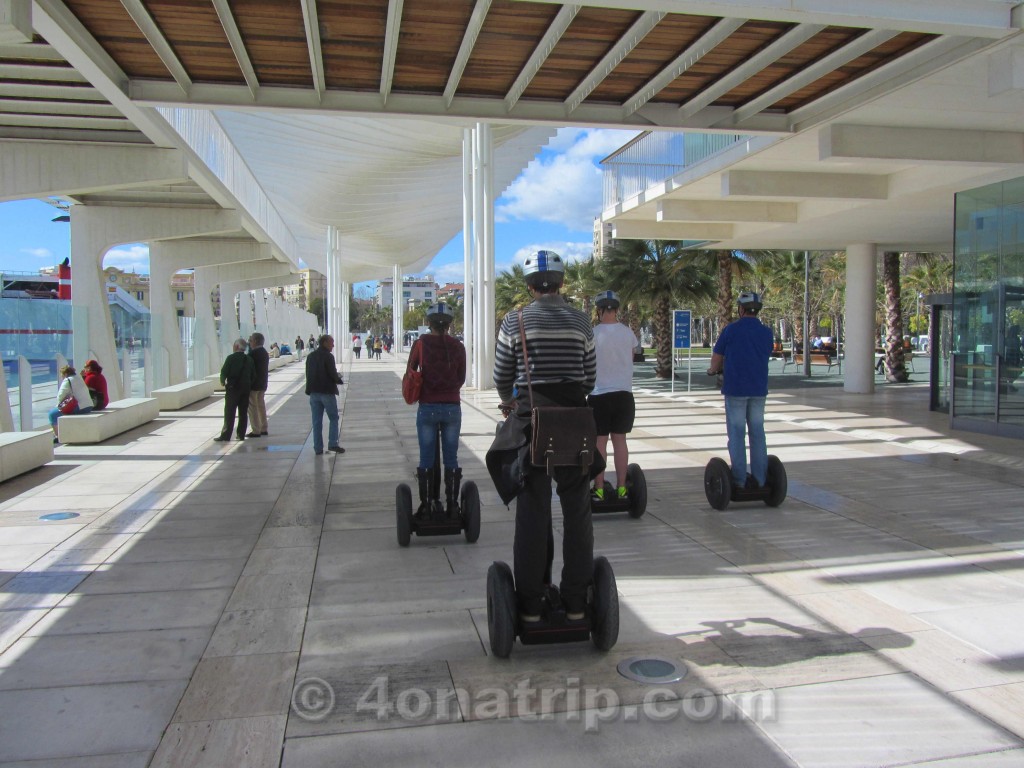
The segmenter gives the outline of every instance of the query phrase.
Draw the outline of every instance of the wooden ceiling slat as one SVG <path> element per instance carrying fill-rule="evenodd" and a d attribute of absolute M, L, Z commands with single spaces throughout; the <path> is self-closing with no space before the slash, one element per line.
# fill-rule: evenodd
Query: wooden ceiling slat
<path fill-rule="evenodd" d="M 388 8 L 388 0 L 351 0 L 347 2 L 338 2 L 334 0 L 318 0 L 317 7 L 320 25 L 325 79 L 328 88 L 349 89 L 359 91 L 378 91 L 380 86 Z"/>
<path fill-rule="evenodd" d="M 717 105 L 739 106 L 751 100 L 862 35 L 866 30 L 842 27 L 829 27 L 794 49 L 714 102 Z"/>
<path fill-rule="evenodd" d="M 259 82 L 264 85 L 297 86 L 311 88 L 313 81 L 301 8 L 298 2 L 280 2 L 276 0 L 230 0 L 230 6 Z"/>
<path fill-rule="evenodd" d="M 392 91 L 443 94 L 449 74 L 457 56 L 460 44 L 476 3 L 472 0 L 405 0 Z"/>
<path fill-rule="evenodd" d="M 208 0 L 151 0 L 145 5 L 194 82 L 245 83 L 244 77 L 231 48 L 215 10 Z"/>
<path fill-rule="evenodd" d="M 171 80 L 170 74 L 140 30 L 120 2 L 113 3 L 108 0 L 66 0 L 65 4 L 116 63 L 129 77 Z"/>
<path fill-rule="evenodd" d="M 702 35 L 712 28 L 720 19 L 713 17 L 672 14 L 661 21 L 619 65 L 586 99 L 586 103 L 624 103 L 660 72 Z"/>
<path fill-rule="evenodd" d="M 487 96 L 503 98 L 509 90 L 560 9 L 558 4 L 511 2 L 507 0 L 497 0 L 491 7 L 459 85 L 457 94 L 467 96 Z"/>
<path fill-rule="evenodd" d="M 550 99 L 565 100 L 577 86 L 639 17 L 641 12 L 610 9 L 582 8 L 524 93 L 522 98 Z"/>
<path fill-rule="evenodd" d="M 899 35 L 868 53 L 859 57 L 772 105 L 772 110 L 792 111 L 812 102 L 828 93 L 841 87 L 906 54 L 937 37 L 930 34 L 906 32 Z"/>
<path fill-rule="evenodd" d="M 682 104 L 785 34 L 796 25 L 775 22 L 749 21 L 722 43 L 702 58 L 692 67 L 651 99 L 652 102 Z"/>

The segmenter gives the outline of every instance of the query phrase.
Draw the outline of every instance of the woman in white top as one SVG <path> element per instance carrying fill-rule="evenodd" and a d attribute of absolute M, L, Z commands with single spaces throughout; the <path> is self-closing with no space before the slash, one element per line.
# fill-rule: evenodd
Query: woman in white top
<path fill-rule="evenodd" d="M 632 329 L 618 321 L 619 297 L 614 291 L 605 291 L 595 297 L 599 322 L 594 331 L 597 368 L 596 383 L 587 403 L 593 409 L 597 431 L 597 447 L 603 457 L 607 458 L 607 444 L 610 436 L 613 448 L 618 497 L 625 498 L 627 494 L 626 484 L 628 464 L 628 450 L 625 435 L 632 430 L 635 417 L 635 404 L 632 392 L 633 356 L 638 341 Z M 604 500 L 604 473 L 595 477 L 594 496 Z"/>
<path fill-rule="evenodd" d="M 87 386 L 82 378 L 71 365 L 65 365 L 60 370 L 61 383 L 57 395 L 57 406 L 49 411 L 49 421 L 55 435 L 53 441 L 56 445 L 59 441 L 57 435 L 57 420 L 62 415 L 77 415 L 91 412 L 93 408 L 91 396 Z M 61 404 L 71 396 L 78 402 L 74 410 L 62 414 Z"/>

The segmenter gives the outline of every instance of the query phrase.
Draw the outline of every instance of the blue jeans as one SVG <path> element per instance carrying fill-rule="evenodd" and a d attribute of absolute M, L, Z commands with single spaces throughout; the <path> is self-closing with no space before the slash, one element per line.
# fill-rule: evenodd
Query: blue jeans
<path fill-rule="evenodd" d="M 59 409 L 55 407 L 50 410 L 48 414 L 48 419 L 51 427 L 55 427 L 58 419 L 62 414 Z M 92 412 L 93 407 L 91 405 L 83 408 L 79 408 L 72 414 L 67 415 L 84 415 Z"/>
<path fill-rule="evenodd" d="M 322 428 L 323 424 L 323 417 L 326 411 L 329 423 L 328 432 L 328 447 L 334 447 L 339 445 L 339 414 L 336 394 L 311 393 L 309 397 L 312 419 L 313 445 L 315 453 L 322 453 L 324 449 Z"/>
<path fill-rule="evenodd" d="M 745 485 L 747 472 L 745 436 L 749 432 L 750 454 L 750 472 L 761 487 L 765 485 L 767 469 L 767 450 L 764 426 L 764 416 L 766 397 L 746 397 L 724 396 L 729 451 L 734 482 L 741 487 Z"/>
<path fill-rule="evenodd" d="M 419 468 L 429 468 L 434 466 L 438 428 L 441 432 L 441 445 L 443 457 L 443 467 L 450 469 L 458 468 L 457 452 L 461 428 L 461 405 L 457 403 L 420 403 L 417 413 L 417 429 L 420 455 Z"/>

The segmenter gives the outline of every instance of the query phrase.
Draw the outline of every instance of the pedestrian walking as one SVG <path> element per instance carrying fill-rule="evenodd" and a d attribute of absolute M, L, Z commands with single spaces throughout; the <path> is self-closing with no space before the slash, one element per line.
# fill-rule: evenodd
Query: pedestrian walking
<path fill-rule="evenodd" d="M 344 383 L 337 369 L 333 354 L 334 340 L 331 335 L 322 335 L 315 349 L 307 356 L 305 393 L 309 396 L 311 411 L 314 454 L 319 455 L 324 454 L 323 431 L 323 418 L 326 413 L 328 420 L 328 432 L 327 451 L 340 454 L 346 450 L 340 446 L 339 416 L 337 398 L 339 391 L 338 386 Z"/>

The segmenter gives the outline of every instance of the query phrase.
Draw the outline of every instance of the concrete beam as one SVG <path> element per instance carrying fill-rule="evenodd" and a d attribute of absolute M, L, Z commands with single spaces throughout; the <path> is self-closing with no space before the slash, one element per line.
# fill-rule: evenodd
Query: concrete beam
<path fill-rule="evenodd" d="M 187 159 L 180 150 L 152 147 L 87 145 L 78 143 L 34 142 L 0 140 L 0 201 L 36 198 L 59 195 L 72 196 L 135 187 L 183 183 L 189 181 Z"/>
<path fill-rule="evenodd" d="M 1019 91 L 1024 90 L 1024 51 L 1019 47 L 1009 47 L 992 53 L 989 59 L 988 86 L 988 96 L 995 97 L 1002 95 L 1009 91 Z"/>
<path fill-rule="evenodd" d="M 31 0 L 0 0 L 0 44 L 17 44 L 31 42 L 33 36 L 31 10 Z"/>
<path fill-rule="evenodd" d="M 612 238 L 617 239 L 708 240 L 720 240 L 732 238 L 734 234 L 733 224 L 703 223 L 662 223 L 646 221 L 625 220 L 612 222 Z"/>
<path fill-rule="evenodd" d="M 888 176 L 882 175 L 819 173 L 737 171 L 729 171 L 722 174 L 722 197 L 733 196 L 838 199 L 886 199 L 888 194 Z"/>
<path fill-rule="evenodd" d="M 915 163 L 982 164 L 1024 164 L 1024 132 L 968 130 L 851 125 L 828 125 L 819 131 L 819 159 L 824 160 L 849 160 L 890 162 L 894 160 L 904 160 Z"/>
<path fill-rule="evenodd" d="M 769 223 L 797 223 L 797 204 L 747 201 L 688 200 L 665 200 L 657 204 L 657 222 L 746 222 Z"/>

